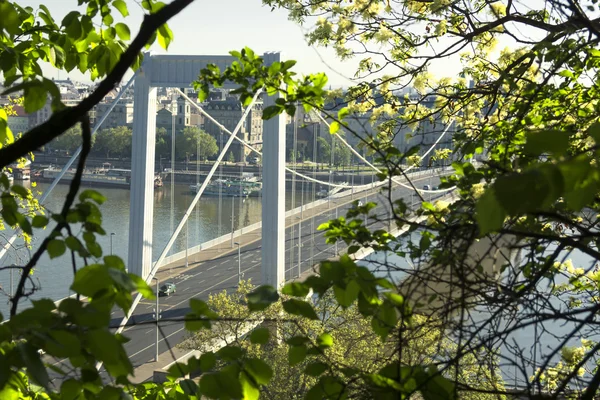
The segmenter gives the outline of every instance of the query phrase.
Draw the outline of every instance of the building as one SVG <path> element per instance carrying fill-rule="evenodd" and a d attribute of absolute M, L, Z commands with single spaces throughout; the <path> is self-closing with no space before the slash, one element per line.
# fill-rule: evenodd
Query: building
<path fill-rule="evenodd" d="M 304 160 L 313 161 L 313 151 L 315 140 L 322 135 L 322 124 L 318 122 L 308 120 L 307 122 L 298 123 L 298 127 L 296 133 L 296 148 L 300 155 L 298 160 L 306 161 Z M 287 149 L 293 149 L 294 127 L 294 122 L 286 125 L 286 145 Z M 285 155 L 289 158 L 288 154 L 290 154 L 289 151 Z"/>
<path fill-rule="evenodd" d="M 175 102 L 167 100 L 162 100 L 159 106 L 159 110 L 157 111 L 156 124 L 156 129 L 164 128 L 169 136 L 171 134 L 173 127 L 173 122 L 175 125 L 175 132 L 178 133 L 188 126 L 202 126 L 191 121 L 200 121 L 201 119 L 197 117 L 192 118 L 191 110 L 190 106 L 184 98 L 180 96 Z M 173 121 L 173 114 L 175 111 L 175 121 Z"/>
<path fill-rule="evenodd" d="M 243 107 L 237 97 L 230 96 L 223 100 L 216 100 L 208 101 L 203 107 L 208 114 L 230 131 L 234 130 L 244 111 Z M 242 125 L 240 131 L 237 136 L 250 144 L 259 150 L 262 148 L 263 132 L 263 127 L 262 112 L 263 104 L 260 100 L 255 103 Z M 229 137 L 228 133 L 224 133 L 221 141 L 221 129 L 214 123 L 206 118 L 204 125 L 204 130 L 215 138 L 221 151 L 221 142 L 224 145 Z M 250 151 L 238 141 L 234 141 L 230 147 L 236 162 L 245 161 Z"/>
<path fill-rule="evenodd" d="M 9 115 L 7 120 L 8 126 L 13 133 L 13 134 L 26 133 L 29 129 L 29 116 L 25 112 L 23 106 L 17 105 L 13 105 L 13 111 L 15 115 Z"/>
<path fill-rule="evenodd" d="M 100 129 L 109 129 L 124 126 L 132 126 L 133 122 L 133 113 L 134 107 L 133 102 L 129 99 L 121 99 L 114 107 L 108 116 L 104 121 L 100 127 Z M 98 123 L 109 110 L 114 100 L 113 98 L 109 98 L 95 106 L 96 118 L 96 123 Z"/>

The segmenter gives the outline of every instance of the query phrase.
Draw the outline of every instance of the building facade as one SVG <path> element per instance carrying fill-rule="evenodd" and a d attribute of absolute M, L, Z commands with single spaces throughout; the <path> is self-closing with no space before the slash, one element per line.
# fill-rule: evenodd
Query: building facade
<path fill-rule="evenodd" d="M 208 101 L 203 107 L 207 113 L 230 131 L 234 130 L 244 111 L 243 107 L 237 98 L 231 96 L 224 100 L 216 100 Z M 237 136 L 250 144 L 259 150 L 262 149 L 263 133 L 262 109 L 263 109 L 262 101 L 257 101 L 252 107 L 243 123 Z M 228 133 L 222 133 L 220 128 L 214 123 L 208 119 L 205 119 L 204 130 L 216 139 L 220 150 L 229 138 Z M 234 141 L 231 145 L 230 150 L 236 162 L 245 161 L 250 154 L 250 151 L 238 141 Z M 220 135 L 223 134 L 222 141 Z"/>

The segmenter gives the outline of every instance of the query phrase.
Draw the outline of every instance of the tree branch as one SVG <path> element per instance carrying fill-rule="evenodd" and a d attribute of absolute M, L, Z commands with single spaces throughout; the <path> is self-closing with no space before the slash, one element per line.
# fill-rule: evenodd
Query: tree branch
<path fill-rule="evenodd" d="M 69 107 L 54 113 L 48 121 L 30 130 L 12 144 L 0 149 L 0 168 L 4 167 L 27 155 L 31 151 L 48 143 L 78 122 L 120 82 L 130 66 L 135 62 L 140 52 L 149 41 L 156 30 L 194 1 L 195 0 L 174 0 L 154 14 L 146 15 L 142 23 L 138 34 L 121 57 L 113 69 L 91 94 L 74 107 Z"/>
<path fill-rule="evenodd" d="M 60 216 L 60 220 L 51 233 L 43 241 L 28 263 L 23 267 L 21 276 L 14 296 L 11 300 L 11 304 L 10 317 L 16 316 L 18 304 L 21 298 L 25 297 L 24 288 L 26 282 L 30 274 L 42 255 L 46 250 L 49 243 L 57 235 L 67 226 L 67 216 L 70 209 L 74 202 L 80 186 L 86 160 L 91 148 L 91 131 L 89 119 L 86 115 L 85 117 L 81 119 L 82 131 L 82 150 L 79 159 L 76 173 L 70 185 Z"/>

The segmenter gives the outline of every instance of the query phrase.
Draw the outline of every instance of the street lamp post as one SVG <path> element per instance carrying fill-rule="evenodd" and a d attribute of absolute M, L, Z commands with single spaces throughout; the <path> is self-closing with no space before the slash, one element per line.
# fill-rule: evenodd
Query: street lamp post
<path fill-rule="evenodd" d="M 302 225 L 302 220 L 303 222 L 302 216 L 298 217 L 298 216 L 295 218 L 299 219 L 298 230 L 298 277 L 302 276 L 301 275 L 301 249 L 303 245 L 302 242 L 302 235 L 301 231 Z"/>
<path fill-rule="evenodd" d="M 336 240 L 335 245 L 335 254 L 337 257 L 338 253 L 338 240 Z M 336 202 L 335 214 L 335 218 L 337 221 L 338 217 L 338 211 L 337 204 Z"/>
<path fill-rule="evenodd" d="M 188 268 L 188 255 L 189 239 L 189 235 L 188 222 L 187 220 L 185 225 L 186 227 L 186 234 L 185 253 L 185 268 Z"/>
<path fill-rule="evenodd" d="M 115 234 L 116 233 L 112 232 L 110 234 L 110 255 L 113 255 L 113 237 Z"/>
<path fill-rule="evenodd" d="M 238 288 L 241 282 L 241 248 L 240 243 L 236 242 L 233 244 L 236 245 L 238 250 Z"/>
<path fill-rule="evenodd" d="M 155 362 L 158 362 L 159 348 L 159 329 L 158 325 L 159 315 L 159 279 L 156 277 L 154 277 L 153 280 L 156 280 L 156 307 L 155 312 L 156 332 L 155 353 Z"/>
<path fill-rule="evenodd" d="M 235 199 L 236 198 L 232 197 L 231 206 L 231 248 L 233 248 L 234 244 L 234 211 Z"/>

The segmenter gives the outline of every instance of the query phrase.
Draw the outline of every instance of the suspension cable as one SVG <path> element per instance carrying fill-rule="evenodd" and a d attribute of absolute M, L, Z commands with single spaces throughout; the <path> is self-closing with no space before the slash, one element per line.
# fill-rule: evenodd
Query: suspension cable
<path fill-rule="evenodd" d="M 354 186 L 346 184 L 337 184 L 312 178 L 290 168 L 286 167 L 285 170 L 306 180 L 335 188 L 348 189 L 354 188 L 356 190 L 360 191 L 384 185 L 386 182 L 380 182 L 375 185 L 369 184 Z M 176 89 L 179 93 L 203 114 L 207 118 L 221 128 L 225 132 L 231 135 L 232 133 L 209 114 L 180 90 Z M 393 178 L 394 182 L 403 187 L 423 193 L 444 193 L 455 189 L 455 187 L 439 190 L 416 189 L 397 180 L 397 178 Z M 241 143 L 249 149 L 257 154 L 262 156 L 262 153 L 242 139 L 236 137 L 235 139 Z M 357 156 L 377 172 L 381 174 L 381 170 L 374 166 L 363 157 L 359 155 Z M 354 149 L 345 141 L 342 142 L 353 151 Z M 441 139 L 439 138 L 428 151 L 429 152 Z M 446 128 L 443 134 L 447 131 L 450 125 L 453 121 L 452 120 Z"/>
<path fill-rule="evenodd" d="M 44 203 L 47 198 L 80 154 L 83 146 L 79 146 L 50 185 L 44 192 L 38 201 L 40 204 Z M 126 84 L 122 88 L 109 107 L 92 129 L 91 135 L 93 136 L 104 122 L 113 109 L 120 100 L 122 96 L 131 85 L 138 73 L 138 71 L 136 71 Z M 17 229 L 0 251 L 0 260 L 2 259 L 8 250 L 14 243 L 18 235 L 18 229 Z"/>
<path fill-rule="evenodd" d="M 218 157 L 188 208 L 184 214 L 179 224 L 171 236 L 167 244 L 161 253 L 158 259 L 154 264 L 148 275 L 145 279 L 146 283 L 150 283 L 160 267 L 162 262 L 166 256 L 187 221 L 187 219 L 193 210 L 222 160 L 225 154 L 233 142 L 242 126 L 243 122 L 263 89 L 259 89 L 254 96 L 250 104 L 243 114 L 230 137 L 222 149 Z M 129 319 L 135 310 L 143 295 L 138 294 L 135 298 L 129 311 L 121 322 L 119 327 L 116 332 L 117 334 L 122 332 Z M 96 365 L 99 370 L 101 363 Z M 219 127 L 224 128 L 219 123 Z"/>

